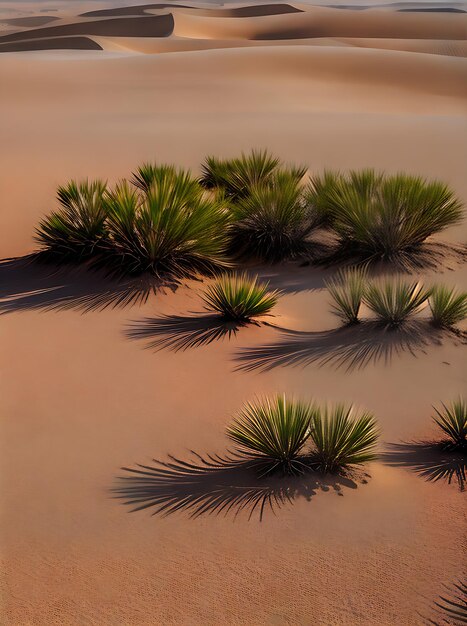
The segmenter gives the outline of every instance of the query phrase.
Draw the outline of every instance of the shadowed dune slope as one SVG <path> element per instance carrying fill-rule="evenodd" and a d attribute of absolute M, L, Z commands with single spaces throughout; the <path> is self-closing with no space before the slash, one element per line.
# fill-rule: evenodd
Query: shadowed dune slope
<path fill-rule="evenodd" d="M 41 39 L 53 37 L 80 35 L 124 36 L 151 37 L 166 37 L 172 33 L 174 24 L 172 14 L 167 15 L 111 19 L 81 22 L 36 29 L 26 32 L 14 33 L 0 37 L 0 44 L 27 39 Z"/>
<path fill-rule="evenodd" d="M 319 7 L 311 7 L 308 11 L 284 16 L 269 16 L 253 18 L 247 21 L 222 18 L 206 19 L 199 15 L 176 11 L 174 34 L 184 37 L 223 39 L 259 39 L 270 40 L 311 38 L 318 37 L 368 37 L 428 39 L 464 39 L 467 27 L 467 16 L 446 14 L 419 14 L 395 12 L 384 12 L 377 10 L 357 11 Z"/>
<path fill-rule="evenodd" d="M 21 17 L 17 18 L 5 19 L 0 18 L 0 23 L 4 23 L 11 26 L 24 27 L 38 27 L 51 22 L 58 20 L 59 18 L 55 16 L 34 16 L 30 17 Z"/>
<path fill-rule="evenodd" d="M 288 4 L 262 4 L 230 8 L 212 9 L 199 9 L 198 7 L 180 4 L 168 3 L 156 3 L 136 6 L 92 11 L 84 13 L 80 17 L 94 17 L 136 15 L 143 15 L 150 10 L 175 9 L 183 8 L 195 10 L 204 16 L 221 17 L 250 17 L 274 15 L 278 15 L 292 13 L 300 13 L 301 9 Z"/>
<path fill-rule="evenodd" d="M 27 40 L 16 41 L 0 45 L 0 52 L 17 52 L 41 50 L 104 50 L 100 44 L 89 37 L 81 36 L 76 37 L 62 37 Z"/>

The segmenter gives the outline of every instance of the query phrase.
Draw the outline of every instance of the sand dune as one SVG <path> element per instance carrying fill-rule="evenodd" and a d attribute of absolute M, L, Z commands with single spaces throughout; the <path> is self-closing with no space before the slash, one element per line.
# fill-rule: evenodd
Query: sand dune
<path fill-rule="evenodd" d="M 23 17 L 7 19 L 3 18 L 0 18 L 0 22 L 13 26 L 24 27 L 37 27 L 49 23 L 58 19 L 60 19 L 54 16 L 33 16 L 31 17 Z"/>
<path fill-rule="evenodd" d="M 2 626 L 394 626 L 440 621 L 433 604 L 464 573 L 465 499 L 456 473 L 444 481 L 438 474 L 453 467 L 424 457 L 409 442 L 433 438 L 432 405 L 459 396 L 467 387 L 465 348 L 459 335 L 434 333 L 422 338 L 386 332 L 361 345 L 350 329 L 338 334 L 324 282 L 334 270 L 295 263 L 249 268 L 284 292 L 270 325 L 243 328 L 234 336 L 185 351 L 154 351 L 128 335 L 128 327 L 149 328 L 146 319 L 202 312 L 201 282 L 147 294 L 145 281 L 119 281 L 80 268 L 37 266 L 25 259 L 0 261 L 0 525 L 1 596 Z M 402 171 L 446 181 L 467 204 L 467 109 L 465 15 L 446 12 L 396 12 L 400 8 L 425 7 L 426 3 L 406 2 L 379 8 L 333 9 L 292 2 L 303 12 L 241 17 L 231 4 L 201 3 L 199 9 L 130 7 L 117 14 L 125 2 L 49 0 L 60 18 L 47 28 L 35 23 L 0 39 L 0 137 L 0 257 L 23 257 L 35 250 L 34 228 L 56 205 L 56 188 L 70 179 L 103 178 L 112 185 L 144 161 L 170 162 L 197 171 L 207 153 L 229 158 L 255 147 L 270 149 L 287 162 L 304 163 L 311 171 L 372 167 L 390 172 Z M 174 455 L 185 461 L 193 460 L 187 448 L 201 454 L 222 454 L 227 447 L 224 429 L 244 401 L 280 391 L 305 400 L 348 402 L 376 413 L 381 430 L 380 458 L 353 475 L 291 481 L 282 505 L 249 519 L 248 497 L 264 493 L 264 483 L 252 485 L 242 476 L 197 481 L 196 490 L 202 501 L 240 502 L 246 506 L 216 515 L 210 506 L 197 518 L 190 517 L 185 490 L 165 487 L 179 511 L 164 517 L 151 508 L 132 514 L 111 491 L 121 467 Z M 448 254 L 436 269 L 415 271 L 412 278 L 466 288 L 467 264 Z M 45 3 L 7 1 L 8 19 L 36 17 Z M 440 239 L 456 243 L 467 241 L 466 222 L 445 232 Z M 304 335 L 295 349 L 278 327 Z M 316 335 L 324 362 L 316 358 Z M 342 347 L 350 357 L 342 367 Z M 271 494 L 284 484 L 279 476 Z M 123 306 L 135 294 L 143 297 Z"/>
<path fill-rule="evenodd" d="M 231 8 L 209 9 L 193 6 L 175 3 L 156 3 L 136 6 L 132 7 L 126 7 L 88 12 L 81 15 L 83 17 L 96 17 L 113 16 L 136 15 L 143 15 L 153 10 L 173 9 L 182 8 L 192 9 L 207 17 L 250 17 L 274 15 L 278 15 L 290 13 L 298 13 L 302 10 L 291 5 L 285 4 L 260 4 L 248 6 L 243 6 Z"/>

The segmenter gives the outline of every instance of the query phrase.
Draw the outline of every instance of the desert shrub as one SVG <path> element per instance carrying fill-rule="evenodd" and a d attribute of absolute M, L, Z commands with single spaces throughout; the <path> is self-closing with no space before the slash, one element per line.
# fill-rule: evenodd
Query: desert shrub
<path fill-rule="evenodd" d="M 239 158 L 227 159 L 220 159 L 211 156 L 207 157 L 202 167 L 200 182 L 205 188 L 212 189 L 216 188 L 221 190 L 234 202 L 249 195 L 251 188 L 268 182 L 273 176 L 281 171 L 286 172 L 298 182 L 302 179 L 306 171 L 306 167 L 286 167 L 282 165 L 280 159 L 272 155 L 266 150 L 260 151 L 254 150 L 247 154 L 242 154 Z"/>
<path fill-rule="evenodd" d="M 447 405 L 442 404 L 442 409 L 435 408 L 436 416 L 432 417 L 435 422 L 448 438 L 446 445 L 449 449 L 461 451 L 467 453 L 467 404 L 464 399 L 460 398 Z"/>
<path fill-rule="evenodd" d="M 228 266 L 225 256 L 230 215 L 222 203 L 206 196 L 195 180 L 188 174 L 180 171 L 175 175 L 169 170 L 151 184 L 146 194 L 142 194 L 124 181 L 107 195 L 108 227 L 108 247 L 106 260 L 115 271 L 130 274 L 148 272 L 158 276 L 167 274 L 177 278 L 195 275 L 199 272 L 209 274 Z"/>
<path fill-rule="evenodd" d="M 131 183 L 143 192 L 147 194 L 150 188 L 153 184 L 159 184 L 171 178 L 175 181 L 179 173 L 175 166 L 171 165 L 159 165 L 152 163 L 144 163 L 132 173 Z"/>
<path fill-rule="evenodd" d="M 438 285 L 432 288 L 428 302 L 431 310 L 433 324 L 439 327 L 445 328 L 449 328 L 462 321 L 467 317 L 467 292 L 459 292 L 454 289 L 442 285 Z"/>
<path fill-rule="evenodd" d="M 268 284 L 259 282 L 257 277 L 251 279 L 245 273 L 238 275 L 226 275 L 220 278 L 206 290 L 202 297 L 207 309 L 218 313 L 226 320 L 243 322 L 255 317 L 267 315 L 276 304 L 279 296 L 279 291 L 268 291 Z"/>
<path fill-rule="evenodd" d="M 277 396 L 271 399 L 266 398 L 253 403 L 247 403 L 240 412 L 233 423 L 227 430 L 228 437 L 236 444 L 237 453 L 256 460 L 264 473 L 280 470 L 290 474 L 302 472 L 306 467 L 303 459 L 302 452 L 308 438 L 312 409 L 309 405 L 289 399 L 284 396 Z"/>
<path fill-rule="evenodd" d="M 77 182 L 72 180 L 65 186 L 59 186 L 57 196 L 60 206 L 59 210 L 53 212 L 41 221 L 36 231 L 35 239 L 40 246 L 39 251 L 42 256 L 58 260 L 75 261 L 85 260 L 97 252 L 106 234 L 106 205 L 104 199 L 106 188 L 106 183 L 100 180 Z"/>
<path fill-rule="evenodd" d="M 341 320 L 345 324 L 355 324 L 359 322 L 359 313 L 363 297 L 365 293 L 367 278 L 367 271 L 365 267 L 354 267 L 340 270 L 335 277 L 333 277 L 325 283 L 328 290 L 332 298 L 332 310 Z"/>
<path fill-rule="evenodd" d="M 257 257 L 265 261 L 275 262 L 296 257 L 307 252 L 310 248 L 309 235 L 316 226 L 315 214 L 304 199 L 301 187 L 295 176 L 287 172 L 280 172 L 264 183 L 258 184 L 250 188 L 250 194 L 231 207 L 233 222 L 231 241 L 231 250 L 238 255 Z"/>
<path fill-rule="evenodd" d="M 387 175 L 370 170 L 350 171 L 347 176 L 329 173 L 311 183 L 315 204 L 331 225 L 338 238 L 340 253 L 371 259 L 379 259 L 407 264 L 413 263 L 423 244 L 428 237 L 460 221 L 462 214 L 462 204 L 444 183 L 437 181 L 427 181 L 419 177 L 401 174 Z"/>
<path fill-rule="evenodd" d="M 371 283 L 366 288 L 364 300 L 367 305 L 386 326 L 391 327 L 397 327 L 402 323 L 410 316 L 416 313 L 426 301 L 430 294 L 430 290 L 426 289 L 418 282 L 409 282 L 399 278 L 397 279 L 388 279 Z"/>
<path fill-rule="evenodd" d="M 313 449 L 311 454 L 312 464 L 318 467 L 322 472 L 334 472 L 340 469 L 345 469 L 353 465 L 359 465 L 371 461 L 376 457 L 374 451 L 378 436 L 378 431 L 375 419 L 370 413 L 363 413 L 356 417 L 352 408 L 342 405 L 338 405 L 333 408 L 322 408 L 316 407 L 313 412 L 310 429 L 310 437 L 313 445 Z"/>

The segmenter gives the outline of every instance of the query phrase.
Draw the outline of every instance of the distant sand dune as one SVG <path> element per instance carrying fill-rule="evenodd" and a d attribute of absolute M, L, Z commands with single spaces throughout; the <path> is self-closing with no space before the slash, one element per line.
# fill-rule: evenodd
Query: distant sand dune
<path fill-rule="evenodd" d="M 172 14 L 167 15 L 98 20 L 94 21 L 86 21 L 35 29 L 27 32 L 14 33 L 0 37 L 0 44 L 27 39 L 32 39 L 80 35 L 126 36 L 149 37 L 166 37 L 172 33 L 174 24 Z"/>
<path fill-rule="evenodd" d="M 16 52 L 40 50 L 102 50 L 103 48 L 95 41 L 88 37 L 79 36 L 75 37 L 57 37 L 45 39 L 24 40 L 12 42 L 4 44 L 0 44 L 0 52 Z"/>
<path fill-rule="evenodd" d="M 198 7 L 180 4 L 170 3 L 157 3 L 155 4 L 148 4 L 131 7 L 125 7 L 110 9 L 99 10 L 83 13 L 81 17 L 94 17 L 136 15 L 143 15 L 150 10 L 174 9 L 183 8 L 192 9 L 206 16 L 219 17 L 249 17 L 275 15 L 291 13 L 300 13 L 301 9 L 288 4 L 259 4 L 255 5 L 230 8 L 212 9 L 202 9 Z"/>
<path fill-rule="evenodd" d="M 23 17 L 7 19 L 0 19 L 0 23 L 4 23 L 12 26 L 25 27 L 38 27 L 51 22 L 60 19 L 55 16 L 33 16 L 31 17 Z"/>

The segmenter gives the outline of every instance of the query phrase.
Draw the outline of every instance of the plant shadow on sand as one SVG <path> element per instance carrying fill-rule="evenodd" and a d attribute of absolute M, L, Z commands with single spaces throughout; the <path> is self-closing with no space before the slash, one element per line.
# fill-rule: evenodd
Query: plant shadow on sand
<path fill-rule="evenodd" d="M 457 484 L 461 492 L 465 490 L 467 467 L 467 455 L 458 452 L 446 450 L 441 442 L 423 441 L 422 442 L 389 444 L 387 451 L 380 455 L 380 460 L 392 467 L 403 467 L 413 471 L 426 480 L 430 482 L 444 481 L 448 484 Z"/>
<path fill-rule="evenodd" d="M 111 278 L 101 271 L 71 265 L 59 266 L 38 262 L 34 254 L 26 257 L 0 260 L 0 314 L 31 310 L 63 310 L 72 309 L 88 312 L 95 310 L 102 310 L 108 307 L 121 307 L 144 303 L 152 292 L 166 288 L 174 290 L 178 284 L 171 282 L 160 282 L 149 276 L 144 276 L 119 280 Z"/>
<path fill-rule="evenodd" d="M 237 515 L 244 512 L 250 520 L 256 513 L 261 521 L 267 512 L 272 513 L 300 497 L 310 500 L 319 491 L 334 491 L 341 496 L 344 488 L 357 489 L 354 475 L 326 475 L 312 471 L 292 477 L 275 474 L 259 476 L 256 462 L 235 457 L 201 456 L 192 451 L 193 459 L 190 463 L 170 456 L 168 462 L 153 460 L 153 465 L 138 465 L 134 468 L 121 468 L 129 474 L 117 477 L 118 485 L 112 489 L 113 497 L 124 500 L 124 504 L 131 506 L 131 512 L 152 508 L 152 514 L 165 516 L 181 511 L 187 511 L 192 518 L 212 514 Z M 365 483 L 368 475 L 362 473 L 360 482 Z"/>
<path fill-rule="evenodd" d="M 415 357 L 420 353 L 426 353 L 430 346 L 441 345 L 443 338 L 458 339 L 453 333 L 436 329 L 425 320 L 415 320 L 404 324 L 400 329 L 385 329 L 377 322 L 365 322 L 359 325 L 343 327 L 321 332 L 307 332 L 282 329 L 282 334 L 277 342 L 250 348 L 242 348 L 234 355 L 238 364 L 236 370 L 251 371 L 255 370 L 268 371 L 281 366 L 306 366 L 314 363 L 333 366 L 337 369 L 344 368 L 348 371 L 363 368 L 370 364 L 382 361 L 388 365 L 395 356 L 408 353 Z"/>

